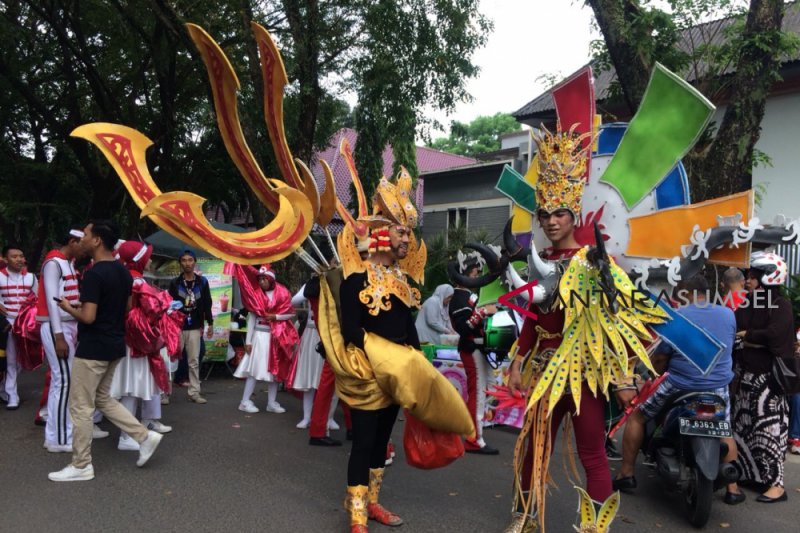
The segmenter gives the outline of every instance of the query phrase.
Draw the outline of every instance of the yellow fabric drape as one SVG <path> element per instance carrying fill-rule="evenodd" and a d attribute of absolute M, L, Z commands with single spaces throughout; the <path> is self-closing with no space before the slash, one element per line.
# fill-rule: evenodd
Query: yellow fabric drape
<path fill-rule="evenodd" d="M 430 364 L 421 352 L 411 347 L 394 343 L 374 334 L 365 333 L 365 350 L 361 350 L 351 344 L 345 347 L 336 310 L 335 299 L 324 276 L 320 281 L 320 294 L 318 328 L 326 353 L 326 357 L 335 374 L 337 394 L 346 403 L 355 409 L 374 410 L 396 404 L 410 411 L 412 415 L 432 429 L 460 434 L 471 438 L 475 436 L 475 428 L 467 407 L 455 387 Z"/>

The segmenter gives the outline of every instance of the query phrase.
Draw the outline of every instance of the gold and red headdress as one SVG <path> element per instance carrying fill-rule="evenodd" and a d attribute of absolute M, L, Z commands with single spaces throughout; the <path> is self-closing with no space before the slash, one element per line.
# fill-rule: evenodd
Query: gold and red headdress
<path fill-rule="evenodd" d="M 568 132 L 563 132 L 559 124 L 555 133 L 551 133 L 546 127 L 542 126 L 540 130 L 533 133 L 533 138 L 538 148 L 538 180 L 535 186 L 537 209 L 551 213 L 560 209 L 568 209 L 576 219 L 580 215 L 582 198 L 585 185 L 584 177 L 588 158 L 592 145 L 591 141 L 592 133 L 577 134 L 573 132 L 578 125 L 573 125 Z"/>
<path fill-rule="evenodd" d="M 356 170 L 351 148 L 347 139 L 342 139 L 340 146 L 340 153 L 346 161 L 356 193 L 357 212 L 355 217 L 351 214 L 340 200 L 336 200 L 337 211 L 345 223 L 345 227 L 339 236 L 337 246 L 346 278 L 352 273 L 364 271 L 364 263 L 355 242 L 370 238 L 369 253 L 390 250 L 389 229 L 393 226 L 406 226 L 410 231 L 417 226 L 418 216 L 416 208 L 411 200 L 412 178 L 404 167 L 393 182 L 382 176 L 375 191 L 370 212 L 362 184 Z M 418 283 L 424 283 L 424 269 L 427 253 L 424 241 L 417 241 L 412 231 L 409 235 L 409 250 L 407 256 L 399 262 L 402 270 Z M 322 165 L 326 174 L 332 174 L 330 167 L 322 160 Z"/>

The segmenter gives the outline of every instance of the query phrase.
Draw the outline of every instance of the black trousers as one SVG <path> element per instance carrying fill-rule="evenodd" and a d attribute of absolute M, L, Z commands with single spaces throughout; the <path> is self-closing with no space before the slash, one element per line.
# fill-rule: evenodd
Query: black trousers
<path fill-rule="evenodd" d="M 352 447 L 348 465 L 348 486 L 369 485 L 369 469 L 383 468 L 385 464 L 387 447 L 399 409 L 396 404 L 382 409 L 370 410 L 351 409 L 352 427 Z"/>

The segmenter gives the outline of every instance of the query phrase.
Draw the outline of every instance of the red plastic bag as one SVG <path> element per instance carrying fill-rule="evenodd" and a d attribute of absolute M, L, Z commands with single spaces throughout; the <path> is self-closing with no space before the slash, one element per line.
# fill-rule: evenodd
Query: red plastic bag
<path fill-rule="evenodd" d="M 406 420 L 405 425 L 403 441 L 406 458 L 409 465 L 422 469 L 431 469 L 440 468 L 448 465 L 465 454 L 465 449 L 460 435 L 452 433 L 433 430 L 415 418 L 406 410 L 405 415 Z"/>

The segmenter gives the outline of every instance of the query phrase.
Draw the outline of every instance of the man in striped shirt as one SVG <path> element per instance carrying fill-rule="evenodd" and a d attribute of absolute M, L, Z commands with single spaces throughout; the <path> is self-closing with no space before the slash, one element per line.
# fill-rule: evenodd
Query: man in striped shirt
<path fill-rule="evenodd" d="M 16 318 L 23 303 L 32 295 L 36 293 L 37 287 L 36 277 L 25 269 L 26 263 L 24 253 L 18 245 L 9 244 L 2 249 L 2 256 L 6 266 L 0 269 L 0 314 L 8 321 L 9 328 L 4 323 L 1 329 L 9 329 Z M 19 405 L 19 398 L 17 388 L 17 376 L 19 369 L 16 357 L 16 348 L 13 336 L 9 330 L 7 334 L 6 357 L 7 368 L 2 389 L 0 389 L 0 398 L 7 402 L 7 410 L 16 410 Z"/>
<path fill-rule="evenodd" d="M 46 358 L 51 371 L 51 380 L 48 398 L 48 417 L 46 422 L 44 447 L 50 452 L 72 453 L 72 422 L 69 415 L 68 404 L 71 381 L 71 372 L 77 340 L 77 322 L 72 316 L 58 307 L 58 300 L 64 299 L 75 307 L 79 306 L 79 279 L 73 262 L 83 254 L 79 244 L 84 232 L 73 228 L 64 240 L 65 244 L 59 248 L 50 251 L 43 262 L 37 304 L 37 321 L 42 322 L 40 334 Z"/>

